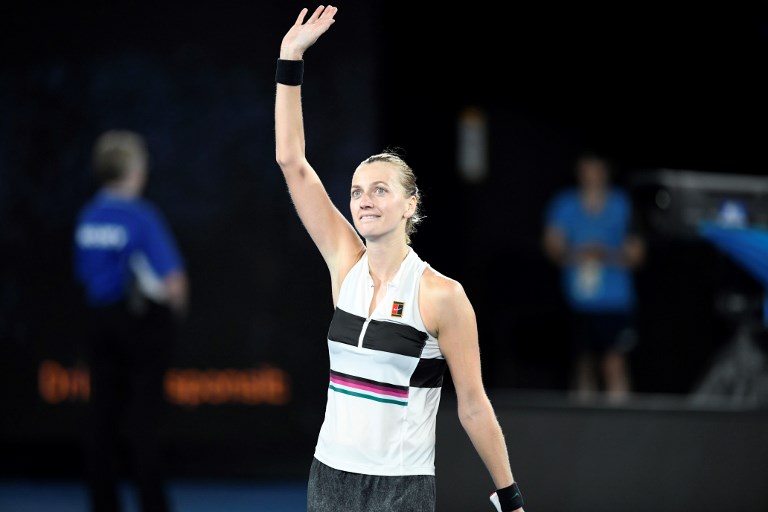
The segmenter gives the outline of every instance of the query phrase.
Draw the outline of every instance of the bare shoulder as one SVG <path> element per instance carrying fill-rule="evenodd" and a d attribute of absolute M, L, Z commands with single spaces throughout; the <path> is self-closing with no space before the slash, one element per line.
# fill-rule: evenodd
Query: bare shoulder
<path fill-rule="evenodd" d="M 450 301 L 453 298 L 457 298 L 464 295 L 464 289 L 460 282 L 441 273 L 431 267 L 427 267 L 423 274 L 421 284 L 422 292 L 432 300 L 442 301 L 446 300 Z"/>
<path fill-rule="evenodd" d="M 429 267 L 423 273 L 419 295 L 419 302 L 421 314 L 425 325 L 430 332 L 437 337 L 441 327 L 463 312 L 472 310 L 463 287 L 460 282 L 445 275 Z"/>

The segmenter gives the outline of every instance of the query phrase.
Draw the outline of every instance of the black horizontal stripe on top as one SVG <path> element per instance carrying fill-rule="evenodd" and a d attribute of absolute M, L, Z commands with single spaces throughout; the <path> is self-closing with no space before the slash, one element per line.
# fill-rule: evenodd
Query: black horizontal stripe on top
<path fill-rule="evenodd" d="M 428 338 L 427 333 L 419 330 L 409 325 L 385 321 L 371 320 L 364 335 L 362 347 L 412 357 L 420 357 L 422 351 Z"/>
<path fill-rule="evenodd" d="M 412 357 L 419 357 L 428 339 L 427 333 L 406 324 L 377 320 L 371 320 L 367 327 L 362 346 L 369 349 L 387 352 Z M 328 333 L 328 339 L 340 343 L 357 346 L 366 318 L 345 311 L 337 307 L 334 313 Z"/>
<path fill-rule="evenodd" d="M 329 328 L 328 339 L 341 343 L 351 345 L 357 346 L 362 328 L 365 322 L 365 318 L 349 313 L 337 307 L 335 311 Z"/>
<path fill-rule="evenodd" d="M 411 377 L 410 382 L 410 387 L 427 388 L 435 388 L 442 387 L 444 373 L 447 366 L 445 359 L 438 359 L 420 359 L 418 364 Z"/>

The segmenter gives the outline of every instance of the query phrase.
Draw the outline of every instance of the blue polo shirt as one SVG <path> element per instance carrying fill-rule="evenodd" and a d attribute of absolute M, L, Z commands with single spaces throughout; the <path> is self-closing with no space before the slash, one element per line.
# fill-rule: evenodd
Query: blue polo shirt
<path fill-rule="evenodd" d="M 553 198 L 546 212 L 546 222 L 559 228 L 565 236 L 568 247 L 573 248 L 587 244 L 600 244 L 614 250 L 620 250 L 629 232 L 631 217 L 631 206 L 629 198 L 624 191 L 618 188 L 611 188 L 608 192 L 604 208 L 598 212 L 590 212 L 584 209 L 577 189 L 572 188 L 559 193 Z M 577 311 L 590 312 L 629 312 L 635 305 L 635 291 L 631 271 L 616 265 L 606 264 L 588 267 L 569 264 L 563 269 L 562 284 L 568 303 Z"/>
<path fill-rule="evenodd" d="M 141 198 L 127 198 L 102 190 L 81 211 L 77 220 L 74 239 L 74 260 L 76 277 L 84 287 L 88 303 L 93 306 L 105 306 L 116 303 L 125 298 L 129 288 L 141 272 L 142 278 L 159 282 L 170 273 L 183 270 L 184 262 L 163 216 L 152 204 Z"/>

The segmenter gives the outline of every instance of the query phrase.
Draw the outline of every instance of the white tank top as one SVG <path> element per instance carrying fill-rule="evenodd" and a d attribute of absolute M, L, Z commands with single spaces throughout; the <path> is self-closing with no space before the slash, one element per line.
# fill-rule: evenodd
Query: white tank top
<path fill-rule="evenodd" d="M 358 261 L 343 280 L 335 312 L 328 333 L 330 364 L 330 379 L 325 417 L 316 447 L 315 457 L 328 466 L 348 472 L 387 476 L 408 475 L 434 475 L 435 424 L 446 363 L 435 338 L 428 333 L 423 323 L 418 306 L 419 285 L 424 271 L 428 265 L 411 249 L 370 318 L 368 312 L 373 296 L 373 281 L 369 272 L 367 253 Z"/>

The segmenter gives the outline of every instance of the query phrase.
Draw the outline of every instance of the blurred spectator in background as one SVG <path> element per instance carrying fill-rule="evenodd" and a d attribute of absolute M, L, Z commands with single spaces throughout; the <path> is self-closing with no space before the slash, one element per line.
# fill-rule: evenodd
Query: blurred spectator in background
<path fill-rule="evenodd" d="M 607 159 L 597 154 L 585 152 L 578 157 L 576 163 L 577 186 L 560 192 L 551 200 L 546 212 L 544 236 L 544 249 L 548 257 L 561 269 L 563 291 L 572 315 L 571 333 L 573 373 L 572 384 L 579 398 L 589 398 L 602 388 L 611 401 L 619 401 L 627 397 L 631 388 L 628 360 L 628 354 L 637 341 L 632 321 L 636 300 L 632 273 L 644 259 L 645 245 L 641 237 L 633 231 L 631 202 L 627 193 L 619 187 L 611 184 L 611 169 Z"/>
<path fill-rule="evenodd" d="M 169 363 L 178 322 L 185 315 L 188 296 L 188 284 L 183 260 L 163 217 L 153 205 L 141 198 L 148 172 L 148 154 L 144 138 L 137 133 L 113 130 L 99 136 L 93 149 L 93 171 L 102 186 L 96 195 L 80 212 L 75 231 L 75 273 L 83 288 L 89 313 L 87 348 L 91 387 L 88 426 L 85 430 L 86 467 L 93 512 L 120 510 L 118 483 L 121 472 L 118 455 L 122 433 L 127 434 L 131 469 L 136 480 L 143 512 L 169 510 L 164 483 L 163 464 L 158 436 L 158 427 L 164 405 L 163 386 L 164 374 Z"/>

